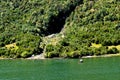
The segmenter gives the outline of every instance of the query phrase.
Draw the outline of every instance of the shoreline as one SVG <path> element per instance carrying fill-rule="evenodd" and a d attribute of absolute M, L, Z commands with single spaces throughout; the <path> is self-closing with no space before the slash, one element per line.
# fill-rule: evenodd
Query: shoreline
<path fill-rule="evenodd" d="M 96 56 L 97 55 L 89 56 L 84 56 L 81 58 L 93 58 L 106 57 L 111 57 L 120 56 L 120 53 L 116 53 L 118 54 L 108 54 Z"/>
<path fill-rule="evenodd" d="M 6 58 L 0 57 L 0 60 L 5 60 L 9 59 L 7 60 L 16 59 L 21 59 L 30 60 L 34 60 L 39 59 L 37 60 L 50 59 L 66 59 L 64 58 L 59 57 L 55 58 L 47 58 L 43 57 L 45 58 L 41 57 L 43 58 L 39 57 L 36 57 L 32 58 L 34 57 L 30 58 L 31 57 L 25 58 Z M 93 58 L 108 57 L 115 57 L 120 56 L 120 53 L 116 53 L 118 54 L 108 54 L 96 56 L 97 55 L 89 56 L 84 56 L 80 58 Z M 79 58 L 75 58 L 75 59 L 79 59 Z"/>

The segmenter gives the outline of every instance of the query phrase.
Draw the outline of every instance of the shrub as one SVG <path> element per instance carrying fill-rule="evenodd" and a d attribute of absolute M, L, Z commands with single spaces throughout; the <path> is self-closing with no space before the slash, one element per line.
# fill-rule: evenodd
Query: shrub
<path fill-rule="evenodd" d="M 27 51 L 23 51 L 20 56 L 23 58 L 26 58 L 28 56 L 29 52 Z"/>
<path fill-rule="evenodd" d="M 49 44 L 50 45 L 46 45 L 46 52 L 50 52 L 54 51 L 55 47 L 53 45 Z"/>
<path fill-rule="evenodd" d="M 59 53 L 54 51 L 50 52 L 47 52 L 45 56 L 47 58 L 59 57 Z"/>
<path fill-rule="evenodd" d="M 68 52 L 67 55 L 67 57 L 74 58 L 79 58 L 80 54 L 80 51 L 71 51 L 73 52 Z"/>
<path fill-rule="evenodd" d="M 118 51 L 117 48 L 114 47 L 114 48 L 109 49 L 107 53 L 110 54 L 114 54 L 119 53 L 119 49 Z"/>
<path fill-rule="evenodd" d="M 0 48 L 0 56 L 1 56 L 5 55 L 6 51 L 6 49 L 4 48 Z"/>

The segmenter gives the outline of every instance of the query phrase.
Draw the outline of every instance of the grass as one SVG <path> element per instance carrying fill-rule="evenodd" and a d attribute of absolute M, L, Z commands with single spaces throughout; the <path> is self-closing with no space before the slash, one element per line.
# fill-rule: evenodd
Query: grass
<path fill-rule="evenodd" d="M 108 49 L 115 48 L 117 48 L 120 52 L 120 45 L 114 46 L 115 45 L 111 46 L 108 46 Z"/>
<path fill-rule="evenodd" d="M 14 48 L 16 47 L 16 43 L 12 43 L 12 44 L 5 45 L 5 46 L 7 49 Z"/>
<path fill-rule="evenodd" d="M 115 48 L 120 51 L 120 45 L 115 45 L 117 46 L 113 45 L 111 46 L 107 46 L 109 50 L 110 49 Z M 98 48 L 102 47 L 102 44 L 91 43 L 91 47 Z"/>
<path fill-rule="evenodd" d="M 10 44 L 4 46 L 9 50 L 14 50 L 12 51 L 16 50 L 15 51 L 19 49 L 19 47 L 15 44 L 17 43 L 14 43 Z"/>
<path fill-rule="evenodd" d="M 101 44 L 91 43 L 91 47 L 98 48 L 99 48 L 103 45 Z"/>

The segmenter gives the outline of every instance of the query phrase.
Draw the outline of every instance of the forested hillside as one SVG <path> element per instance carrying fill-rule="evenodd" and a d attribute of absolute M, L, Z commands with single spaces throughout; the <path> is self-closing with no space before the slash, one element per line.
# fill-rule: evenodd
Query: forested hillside
<path fill-rule="evenodd" d="M 44 49 L 46 54 L 45 57 L 76 57 L 90 55 L 114 54 L 120 52 L 120 1 L 118 0 L 66 0 L 1 0 L 0 3 L 1 7 L 0 8 L 1 12 L 0 21 L 0 56 L 3 57 L 14 58 L 29 57 L 34 54 L 36 54 L 34 55 L 41 54 Z M 55 44 L 47 44 L 43 42 L 44 37 L 45 37 L 52 34 L 57 34 L 55 33 L 64 35 L 64 37 Z M 60 36 L 55 37 L 59 39 Z M 45 47 L 40 47 L 44 45 Z"/>
<path fill-rule="evenodd" d="M 120 52 L 120 1 L 118 0 L 84 0 L 83 4 L 81 4 L 75 8 L 75 9 L 67 19 L 62 32 L 61 33 L 65 36 L 63 40 L 62 40 L 56 45 L 55 46 L 50 44 L 50 45 L 47 46 L 47 52 L 46 56 L 49 57 L 57 56 L 64 57 L 73 57 L 85 56 L 98 55 L 111 54 L 115 54 Z"/>

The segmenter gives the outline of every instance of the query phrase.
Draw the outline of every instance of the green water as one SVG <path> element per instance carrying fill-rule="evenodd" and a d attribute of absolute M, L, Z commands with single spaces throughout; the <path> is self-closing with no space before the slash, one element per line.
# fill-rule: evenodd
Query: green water
<path fill-rule="evenodd" d="M 83 63 L 79 63 L 79 59 L 56 59 L 38 60 L 0 60 L 0 80 L 120 80 L 120 57 L 110 57 L 108 58 L 94 58 L 84 59 L 84 61 Z"/>

